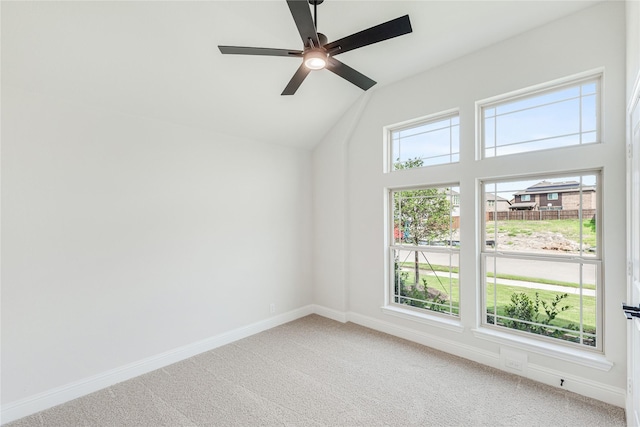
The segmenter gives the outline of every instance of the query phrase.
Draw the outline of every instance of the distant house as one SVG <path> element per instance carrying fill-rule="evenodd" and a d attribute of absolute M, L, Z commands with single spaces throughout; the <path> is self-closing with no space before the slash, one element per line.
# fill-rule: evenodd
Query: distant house
<path fill-rule="evenodd" d="M 491 212 L 495 211 L 499 212 L 504 211 L 508 211 L 511 205 L 510 201 L 497 195 L 493 193 L 485 193 L 485 208 L 486 212 Z"/>
<path fill-rule="evenodd" d="M 592 186 L 583 186 L 580 192 L 580 183 L 576 181 L 556 182 L 542 181 L 524 190 L 515 193 L 513 203 L 509 206 L 509 210 L 573 210 L 581 208 L 584 209 L 595 209 L 596 205 L 596 189 Z"/>
<path fill-rule="evenodd" d="M 460 193 L 454 190 L 451 190 L 452 217 L 459 217 L 460 215 Z"/>

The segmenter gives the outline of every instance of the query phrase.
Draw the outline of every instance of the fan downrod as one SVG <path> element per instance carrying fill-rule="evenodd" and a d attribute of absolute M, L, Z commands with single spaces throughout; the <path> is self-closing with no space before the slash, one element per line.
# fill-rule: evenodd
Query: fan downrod
<path fill-rule="evenodd" d="M 317 32 L 317 6 L 322 3 L 323 3 L 324 0 L 308 0 L 309 4 L 312 5 L 313 5 L 313 12 L 314 10 L 313 17 L 314 26 L 316 29 Z"/>

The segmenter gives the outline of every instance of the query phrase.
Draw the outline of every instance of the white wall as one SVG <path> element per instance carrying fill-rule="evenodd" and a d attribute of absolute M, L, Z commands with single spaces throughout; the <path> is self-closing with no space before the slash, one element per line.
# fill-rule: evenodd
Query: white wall
<path fill-rule="evenodd" d="M 625 361 L 625 323 L 618 306 L 625 296 L 624 140 L 625 66 L 624 2 L 606 2 L 395 84 L 379 88 L 374 92 L 348 143 L 347 157 L 337 149 L 327 156 L 327 147 L 335 145 L 339 135 L 330 134 L 314 153 L 314 164 L 323 174 L 347 164 L 346 236 L 339 232 L 316 234 L 318 252 L 330 251 L 346 239 L 348 306 L 346 317 L 360 323 L 440 347 L 459 354 L 497 365 L 501 348 L 497 343 L 477 338 L 473 331 L 479 320 L 478 261 L 473 244 L 463 244 L 461 255 L 461 296 L 463 332 L 452 334 L 449 330 L 384 314 L 380 309 L 384 304 L 385 227 L 384 196 L 386 186 L 405 186 L 432 183 L 460 182 L 463 218 L 475 218 L 476 177 L 527 173 L 540 167 L 573 169 L 604 168 L 604 206 L 621 208 L 607 208 L 604 219 L 605 281 L 605 356 L 614 365 L 609 371 L 579 366 L 574 363 L 534 353 L 528 353 L 529 376 L 555 384 L 554 375 L 559 374 L 572 378 L 564 386 L 569 389 L 624 405 Z M 604 143 L 596 146 L 567 148 L 559 152 L 541 152 L 529 155 L 535 161 L 518 163 L 514 157 L 475 162 L 475 101 L 604 66 Z M 393 175 L 383 173 L 383 126 L 450 109 L 460 108 L 462 150 L 460 164 L 453 168 L 429 168 Z M 316 195 L 316 204 L 323 210 L 317 215 L 335 215 L 342 206 L 336 202 L 342 190 L 336 183 L 335 194 Z M 318 301 L 331 301 L 330 293 L 339 292 L 341 286 L 328 286 L 316 276 L 314 293 Z M 475 242 L 478 234 L 473 221 L 462 221 L 461 236 L 462 241 Z M 333 265 L 315 265 L 317 271 Z"/>
<path fill-rule="evenodd" d="M 632 96 L 633 87 L 640 73 L 640 0 L 626 0 L 626 21 L 627 41 L 626 50 L 627 54 L 626 58 L 627 68 L 627 97 Z"/>
<path fill-rule="evenodd" d="M 33 94 L 2 82 L 2 401 L 3 405 L 272 317 L 270 303 L 275 303 L 277 315 L 312 303 L 309 241 L 311 229 L 311 154 L 307 151 L 265 144 L 111 112 Z"/>
<path fill-rule="evenodd" d="M 319 146 L 313 152 L 313 236 L 341 236 L 328 248 L 326 239 L 313 238 L 313 272 L 314 284 L 313 301 L 319 306 L 344 313 L 348 307 L 348 291 L 346 279 L 348 260 L 348 241 L 345 237 L 347 232 L 348 202 L 347 197 L 347 172 L 348 167 L 346 155 L 349 140 L 369 99 L 368 93 L 365 93 L 335 125 Z M 328 312 L 323 314 L 331 316 Z"/>

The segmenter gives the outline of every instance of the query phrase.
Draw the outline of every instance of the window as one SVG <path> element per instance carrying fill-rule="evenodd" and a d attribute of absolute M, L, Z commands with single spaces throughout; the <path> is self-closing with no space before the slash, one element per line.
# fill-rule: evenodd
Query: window
<path fill-rule="evenodd" d="M 503 98 L 499 101 L 481 104 L 482 142 L 483 158 L 599 142 L 599 110 L 600 76 L 573 82 L 522 96 Z"/>
<path fill-rule="evenodd" d="M 419 120 L 400 127 L 392 127 L 387 129 L 388 133 L 390 156 L 391 162 L 389 170 L 393 171 L 403 169 L 459 162 L 459 117 L 457 112 Z"/>
<path fill-rule="evenodd" d="M 482 182 L 482 191 L 510 199 L 516 192 L 543 184 L 560 185 L 570 188 L 562 197 L 571 200 L 572 209 L 556 210 L 536 210 L 508 212 L 486 209 L 483 230 L 484 238 L 493 242 L 493 246 L 484 246 L 481 254 L 483 275 L 484 314 L 483 323 L 489 327 L 509 329 L 515 333 L 532 334 L 547 339 L 587 348 L 601 349 L 602 262 L 598 248 L 599 234 L 598 223 L 599 171 L 573 176 L 541 176 Z"/>
<path fill-rule="evenodd" d="M 391 303 L 406 307 L 454 316 L 459 316 L 459 295 L 458 280 L 459 252 L 458 217 L 454 216 L 454 197 L 459 195 L 459 186 L 425 187 L 420 188 L 391 190 L 389 194 L 393 220 L 391 224 L 390 269 L 392 276 L 390 282 Z"/>
<path fill-rule="evenodd" d="M 526 194 L 520 196 L 520 200 L 523 202 L 529 202 L 531 200 L 531 196 Z"/>
<path fill-rule="evenodd" d="M 547 199 L 550 200 L 558 200 L 558 193 L 548 193 L 547 195 Z"/>

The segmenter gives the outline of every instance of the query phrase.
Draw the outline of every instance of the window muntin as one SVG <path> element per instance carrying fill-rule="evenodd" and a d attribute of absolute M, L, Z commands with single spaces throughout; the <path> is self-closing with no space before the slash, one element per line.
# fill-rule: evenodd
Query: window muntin
<path fill-rule="evenodd" d="M 570 83 L 530 95 L 520 96 L 486 104 L 481 107 L 482 135 L 482 152 L 484 158 L 599 142 L 599 113 L 600 77 Z"/>
<path fill-rule="evenodd" d="M 459 162 L 460 141 L 459 118 L 458 113 L 454 113 L 416 122 L 399 128 L 391 128 L 389 132 L 391 165 L 390 171 L 418 167 L 422 167 Z"/>
<path fill-rule="evenodd" d="M 500 211 L 485 208 L 485 222 L 483 229 L 486 243 L 482 250 L 484 310 L 483 323 L 491 327 L 499 327 L 574 344 L 587 348 L 601 349 L 601 293 L 601 260 L 598 248 L 599 234 L 596 222 L 598 207 L 598 172 L 573 176 L 545 176 L 499 181 L 483 182 L 483 193 L 497 194 L 508 200 L 516 192 L 538 188 L 546 195 L 545 187 L 557 186 L 571 208 L 562 210 L 536 209 Z"/>
<path fill-rule="evenodd" d="M 459 294 L 458 277 L 459 255 L 459 217 L 455 216 L 460 195 L 458 186 L 446 186 L 391 190 L 389 194 L 392 214 L 390 246 L 390 260 L 392 276 L 390 282 L 391 303 L 459 317 Z"/>

